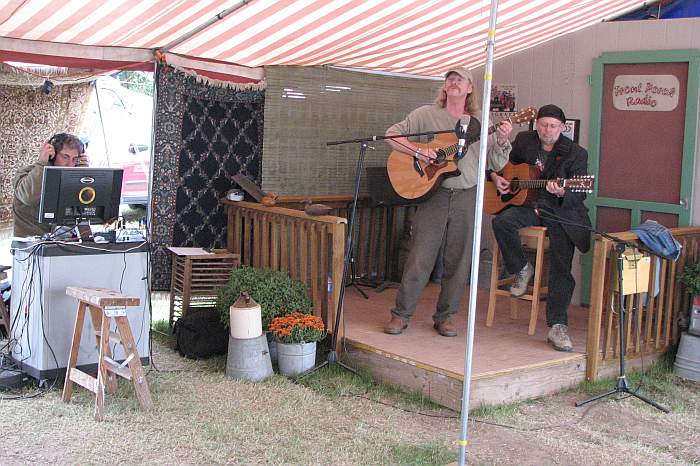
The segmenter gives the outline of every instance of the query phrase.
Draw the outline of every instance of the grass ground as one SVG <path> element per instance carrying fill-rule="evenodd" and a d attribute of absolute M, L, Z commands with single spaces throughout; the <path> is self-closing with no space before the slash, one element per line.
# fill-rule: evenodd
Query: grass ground
<path fill-rule="evenodd" d="M 327 368 L 297 383 L 280 376 L 255 384 L 230 379 L 224 375 L 225 357 L 199 361 L 183 359 L 171 349 L 172 340 L 154 332 L 153 364 L 147 375 L 155 406 L 149 413 L 140 410 L 130 387 L 123 381 L 117 394 L 106 399 L 106 421 L 99 423 L 92 420 L 92 397 L 78 387 L 71 404 L 62 404 L 58 387 L 34 399 L 0 400 L 4 428 L 0 451 L 1 464 L 55 463 L 108 464 L 236 464 L 446 464 L 456 461 L 460 421 L 458 414 L 435 405 L 419 395 L 403 393 L 391 387 L 376 383 L 367 375 L 356 376 L 341 369 Z M 700 464 L 700 387 L 675 378 L 666 359 L 644 376 L 633 373 L 629 379 L 647 395 L 673 409 L 667 416 L 632 398 L 593 404 L 585 408 L 573 408 L 573 402 L 609 388 L 610 382 L 588 385 L 551 397 L 495 407 L 478 407 L 470 414 L 468 458 L 469 464 L 644 464 Z"/>

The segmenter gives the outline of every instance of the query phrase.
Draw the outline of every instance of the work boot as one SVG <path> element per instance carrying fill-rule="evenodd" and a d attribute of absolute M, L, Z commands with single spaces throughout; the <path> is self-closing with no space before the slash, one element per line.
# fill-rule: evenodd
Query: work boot
<path fill-rule="evenodd" d="M 396 335 L 400 334 L 407 328 L 408 324 L 407 320 L 393 314 L 392 315 L 391 320 L 385 325 L 384 329 L 384 333 L 392 335 Z"/>
<path fill-rule="evenodd" d="M 547 341 L 552 345 L 554 349 L 560 351 L 569 352 L 573 349 L 571 340 L 568 334 L 568 326 L 561 324 L 554 324 L 549 331 L 547 337 Z"/>
<path fill-rule="evenodd" d="M 434 327 L 440 335 L 447 337 L 453 337 L 457 335 L 457 332 L 455 327 L 450 318 L 440 322 L 434 322 Z"/>
<path fill-rule="evenodd" d="M 526 263 L 526 264 L 515 276 L 514 282 L 510 288 L 510 292 L 513 297 L 517 297 L 521 296 L 525 294 L 530 280 L 534 274 L 534 267 L 530 263 Z"/>

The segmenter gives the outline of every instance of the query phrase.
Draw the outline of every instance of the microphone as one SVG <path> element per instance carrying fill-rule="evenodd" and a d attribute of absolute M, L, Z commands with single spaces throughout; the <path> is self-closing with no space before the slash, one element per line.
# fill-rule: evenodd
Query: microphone
<path fill-rule="evenodd" d="M 458 138 L 458 150 L 455 159 L 461 159 L 464 155 L 465 148 L 466 144 L 466 138 L 468 125 L 463 116 L 457 123 L 455 128 L 455 132 Z"/>

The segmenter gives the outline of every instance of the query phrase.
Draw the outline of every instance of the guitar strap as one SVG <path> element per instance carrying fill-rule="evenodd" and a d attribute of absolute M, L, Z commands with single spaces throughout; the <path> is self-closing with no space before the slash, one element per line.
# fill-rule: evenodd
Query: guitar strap
<path fill-rule="evenodd" d="M 481 123 L 477 118 L 472 116 L 467 127 L 466 140 L 472 142 L 476 140 L 480 137 L 481 127 Z"/>

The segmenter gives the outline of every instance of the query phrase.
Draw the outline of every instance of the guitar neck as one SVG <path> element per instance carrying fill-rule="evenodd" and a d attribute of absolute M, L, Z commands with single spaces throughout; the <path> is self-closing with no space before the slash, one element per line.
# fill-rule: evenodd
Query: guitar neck
<path fill-rule="evenodd" d="M 571 187 L 567 185 L 569 181 L 568 179 L 563 179 L 557 178 L 559 179 L 515 179 L 510 182 L 511 189 L 542 189 L 546 187 L 547 182 L 552 181 L 556 181 L 561 187 L 568 188 L 572 189 Z M 573 189 L 576 189 L 576 185 L 575 187 Z"/>
<path fill-rule="evenodd" d="M 440 149 L 445 153 L 446 156 L 451 156 L 457 153 L 459 149 L 459 144 L 457 143 Z M 466 137 L 466 141 L 465 148 L 476 142 L 480 140 L 480 134 L 467 138 Z M 488 135 L 489 135 L 496 131 L 497 128 L 500 123 L 492 125 L 488 128 Z"/>
<path fill-rule="evenodd" d="M 511 189 L 541 189 L 545 188 L 548 181 L 551 180 L 543 179 L 529 180 L 521 179 L 517 179 L 510 182 Z"/>

